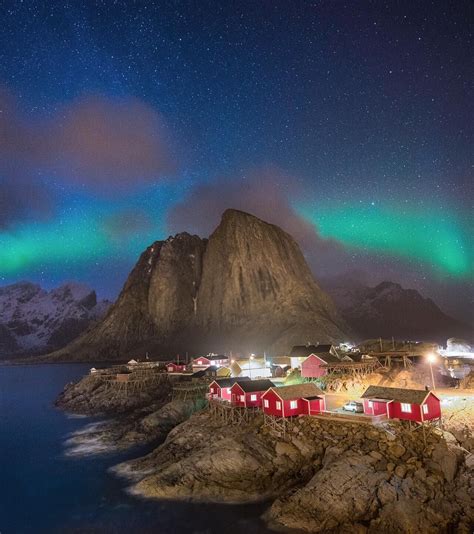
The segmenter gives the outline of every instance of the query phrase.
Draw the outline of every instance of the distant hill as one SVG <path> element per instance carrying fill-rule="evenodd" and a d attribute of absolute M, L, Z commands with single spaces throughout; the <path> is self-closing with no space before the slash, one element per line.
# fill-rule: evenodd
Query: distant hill
<path fill-rule="evenodd" d="M 96 293 L 85 285 L 74 283 L 68 283 L 50 291 L 44 290 L 38 285 L 28 282 L 20 282 L 9 286 L 0 287 L 0 358 L 9 358 L 22 356 L 43 354 L 62 347 L 71 341 L 97 320 L 102 318 L 111 304 L 107 301 L 97 301 Z"/>
<path fill-rule="evenodd" d="M 455 336 L 472 338 L 472 333 L 469 326 L 447 315 L 429 298 L 424 298 L 418 291 L 411 289 L 405 289 L 399 284 L 387 281 L 381 283 L 374 287 L 368 287 L 349 279 L 346 284 L 343 277 L 330 281 L 326 281 L 324 287 L 332 297 L 345 319 L 359 335 L 360 339 L 383 337 L 410 340 L 445 342 L 447 338 Z"/>
<path fill-rule="evenodd" d="M 100 359 L 119 359 L 129 356 L 142 357 L 148 350 L 152 356 L 181 353 L 236 351 L 286 353 L 292 345 L 313 341 L 326 342 L 341 341 L 347 338 L 349 329 L 338 313 L 330 297 L 319 288 L 295 240 L 280 228 L 241 211 L 227 210 L 209 240 L 183 233 L 154 243 L 144 251 L 129 276 L 117 301 L 99 324 L 68 346 L 49 356 L 55 360 L 84 360 L 93 356 Z"/>

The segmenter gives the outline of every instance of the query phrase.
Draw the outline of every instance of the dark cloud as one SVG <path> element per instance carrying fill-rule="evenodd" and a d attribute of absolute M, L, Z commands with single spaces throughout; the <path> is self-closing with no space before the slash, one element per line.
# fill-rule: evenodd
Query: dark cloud
<path fill-rule="evenodd" d="M 37 148 L 36 137 L 20 117 L 13 97 L 4 89 L 0 88 L 0 231 L 9 228 L 18 221 L 41 220 L 47 219 L 52 215 L 54 207 L 51 197 L 46 190 L 37 174 L 38 170 L 34 168 L 33 163 L 37 155 Z"/>
<path fill-rule="evenodd" d="M 106 218 L 103 224 L 103 228 L 106 234 L 112 239 L 117 240 L 128 239 L 144 232 L 149 231 L 152 227 L 152 222 L 149 216 L 141 211 L 128 210 L 126 211 L 114 214 Z"/>
<path fill-rule="evenodd" d="M 336 241 L 323 239 L 317 232 L 314 226 L 298 215 L 291 205 L 290 199 L 294 199 L 303 194 L 293 177 L 274 167 L 265 167 L 236 178 L 219 179 L 214 183 L 197 187 L 185 201 L 173 207 L 168 216 L 168 227 L 171 232 L 186 231 L 208 236 L 217 225 L 224 210 L 228 208 L 239 209 L 250 213 L 266 221 L 277 225 L 293 236 L 300 245 L 313 270 L 317 273 L 331 272 L 337 263 L 345 263 L 348 259 L 347 251 Z"/>
<path fill-rule="evenodd" d="M 40 118 L 22 114 L 19 105 L 8 91 L 0 88 L 0 175 L 3 199 L 2 206 L 4 213 L 0 218 L 3 222 L 23 217 L 28 205 L 20 202 L 22 193 L 36 193 L 30 195 L 33 199 L 38 198 L 37 192 L 44 188 L 40 178 L 41 174 L 64 183 L 84 185 L 95 192 L 110 196 L 125 192 L 139 185 L 160 180 L 173 174 L 175 166 L 171 153 L 167 130 L 160 114 L 150 106 L 135 98 L 113 100 L 98 96 L 90 96 L 79 99 L 61 108 L 48 118 Z"/>
<path fill-rule="evenodd" d="M 47 140 L 42 146 L 45 163 L 58 169 L 65 176 L 96 189 L 129 188 L 141 183 L 155 181 L 173 172 L 174 166 L 171 156 L 163 119 L 152 107 L 134 98 L 118 101 L 112 101 L 98 96 L 81 99 L 64 108 L 63 112 L 57 114 L 49 124 Z"/>

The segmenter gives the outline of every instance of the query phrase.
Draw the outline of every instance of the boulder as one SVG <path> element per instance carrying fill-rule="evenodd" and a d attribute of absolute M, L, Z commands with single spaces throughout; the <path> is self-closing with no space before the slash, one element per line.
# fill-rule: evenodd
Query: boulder
<path fill-rule="evenodd" d="M 382 509 L 379 517 L 371 522 L 368 532 L 370 534 L 379 534 L 383 532 L 392 534 L 440 534 L 446 532 L 447 521 L 440 515 L 430 508 L 421 504 L 415 500 L 404 497 L 396 501 L 391 502 L 385 505 Z"/>
<path fill-rule="evenodd" d="M 297 529 L 308 532 L 326 532 L 333 529 L 339 532 L 349 524 L 366 521 L 374 517 L 378 506 L 377 493 L 377 486 L 387 478 L 387 474 L 375 471 L 369 458 L 347 451 L 340 457 L 324 464 L 323 468 L 315 474 L 309 483 L 286 499 L 282 499 L 275 502 L 268 514 L 271 524 L 291 529 Z"/>

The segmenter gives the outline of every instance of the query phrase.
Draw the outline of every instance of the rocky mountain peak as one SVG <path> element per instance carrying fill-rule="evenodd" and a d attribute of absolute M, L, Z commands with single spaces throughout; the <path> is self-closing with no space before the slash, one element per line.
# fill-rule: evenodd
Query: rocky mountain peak
<path fill-rule="evenodd" d="M 388 281 L 384 281 L 373 287 L 366 287 L 362 285 L 344 285 L 344 280 L 340 279 L 337 285 L 328 285 L 328 290 L 347 321 L 362 338 L 394 337 L 400 339 L 406 339 L 426 341 L 437 341 L 441 342 L 451 335 L 467 335 L 469 327 L 445 314 L 431 299 L 423 297 L 417 290 L 403 288 L 400 284 Z"/>
<path fill-rule="evenodd" d="M 348 328 L 337 312 L 331 300 L 317 285 L 296 242 L 283 230 L 242 211 L 231 209 L 224 212 L 220 223 L 208 240 L 184 232 L 155 243 L 146 249 L 131 272 L 117 301 L 105 318 L 97 327 L 66 349 L 52 356 L 56 358 L 82 358 L 95 346 L 94 355 L 101 358 L 113 358 L 150 351 L 169 354 L 186 351 L 192 354 L 201 351 L 287 351 L 292 345 L 315 337 L 323 341 L 341 340 L 347 337 Z"/>
<path fill-rule="evenodd" d="M 87 286 L 73 282 L 69 282 L 49 291 L 42 289 L 39 285 L 28 282 L 21 282 L 0 288 L 0 358 L 21 355 L 43 353 L 65 345 L 86 329 L 95 321 L 103 316 L 110 304 L 106 301 L 97 302 L 96 293 Z"/>

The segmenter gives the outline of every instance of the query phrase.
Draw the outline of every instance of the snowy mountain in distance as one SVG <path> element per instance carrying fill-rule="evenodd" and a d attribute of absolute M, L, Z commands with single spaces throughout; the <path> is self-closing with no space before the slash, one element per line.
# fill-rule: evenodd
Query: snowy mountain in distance
<path fill-rule="evenodd" d="M 399 284 L 387 281 L 382 282 L 374 287 L 367 287 L 363 283 L 353 280 L 339 277 L 331 282 L 327 280 L 323 285 L 333 299 L 344 318 L 363 339 L 380 337 L 412 340 L 444 342 L 448 337 L 456 336 L 465 337 L 473 337 L 469 326 L 447 315 L 429 298 L 423 297 L 417 290 L 404 288 Z"/>
<path fill-rule="evenodd" d="M 39 285 L 28 282 L 21 282 L 0 288 L 0 358 L 38 354 L 45 353 L 62 347 L 71 341 L 91 325 L 104 316 L 111 304 L 107 301 L 97 301 L 96 293 L 85 285 L 77 283 L 67 283 L 49 291 L 42 289 Z"/>

